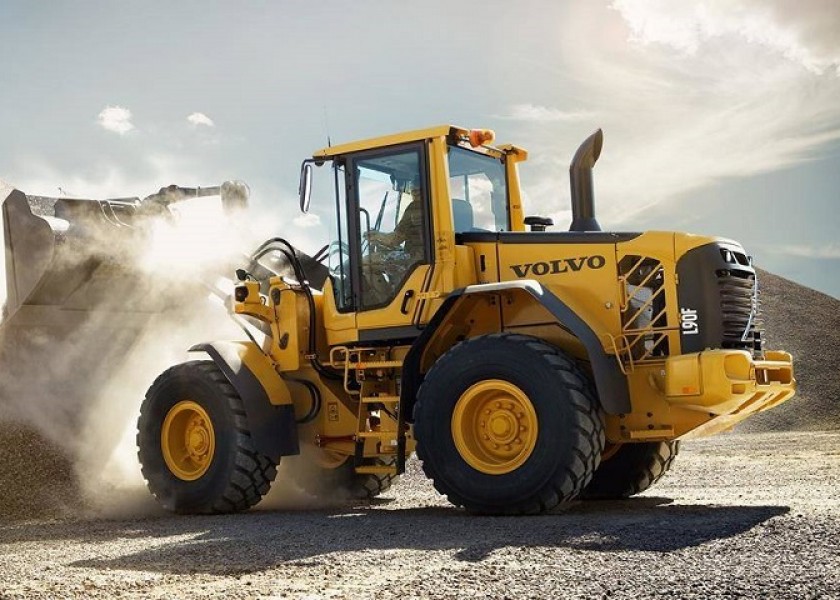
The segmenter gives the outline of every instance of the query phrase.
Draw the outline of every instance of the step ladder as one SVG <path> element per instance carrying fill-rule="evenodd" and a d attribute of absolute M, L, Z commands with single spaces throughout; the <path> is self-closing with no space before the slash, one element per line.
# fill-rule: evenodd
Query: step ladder
<path fill-rule="evenodd" d="M 332 350 L 330 357 L 333 366 L 344 369 L 344 388 L 347 393 L 358 398 L 357 423 L 355 436 L 354 469 L 358 474 L 399 475 L 405 471 L 406 437 L 406 423 L 400 407 L 400 398 L 397 386 L 397 376 L 403 364 L 402 360 L 394 360 L 389 357 L 390 349 L 376 348 L 357 348 L 337 347 Z M 369 440 L 375 440 L 379 454 L 395 456 L 395 461 L 392 465 L 373 464 L 364 456 L 365 444 Z M 374 424 L 378 417 L 378 424 Z"/>

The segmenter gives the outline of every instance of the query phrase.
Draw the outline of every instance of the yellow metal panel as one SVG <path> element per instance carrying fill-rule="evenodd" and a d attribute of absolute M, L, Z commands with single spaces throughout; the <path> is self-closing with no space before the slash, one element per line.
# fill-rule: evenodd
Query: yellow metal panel
<path fill-rule="evenodd" d="M 756 401 L 755 393 L 765 393 L 765 400 L 772 399 L 769 394 L 784 393 L 787 400 L 795 391 L 795 381 L 792 375 L 792 363 L 783 361 L 753 361 L 748 352 L 736 350 L 711 350 L 698 353 L 697 375 L 702 381 L 702 392 L 698 394 L 668 397 L 670 403 L 694 410 L 720 415 L 727 415 L 739 411 L 750 401 Z M 762 380 L 758 380 L 757 373 L 762 373 Z"/>
<path fill-rule="evenodd" d="M 430 193 L 433 233 L 432 232 L 435 265 L 434 270 L 434 278 L 430 283 L 429 289 L 438 291 L 445 294 L 455 288 L 455 239 L 452 208 L 449 185 L 448 150 L 446 139 L 441 137 L 430 140 L 428 147 L 430 183 Z M 422 321 L 426 321 L 432 313 L 425 309 Z"/>
<path fill-rule="evenodd" d="M 699 363 L 699 355 L 695 354 L 672 356 L 665 362 L 665 394 L 670 397 L 695 396 L 703 393 L 701 382 Z"/>
<path fill-rule="evenodd" d="M 524 222 L 524 215 L 522 205 L 521 190 L 519 174 L 518 163 L 524 161 L 527 157 L 527 152 L 514 146 L 505 146 L 508 150 L 508 158 L 506 162 L 506 169 L 508 181 L 509 211 L 511 231 L 527 231 Z"/>
<path fill-rule="evenodd" d="M 528 159 L 528 152 L 524 149 L 518 146 L 510 144 L 497 145 L 498 150 L 503 152 L 516 162 L 522 162 Z"/>
<path fill-rule="evenodd" d="M 272 355 L 278 364 L 281 371 L 297 371 L 305 360 L 305 356 L 308 346 L 309 316 L 309 306 L 305 295 L 301 292 L 293 289 L 280 278 L 271 278 L 271 291 L 275 294 L 279 294 L 280 302 L 276 305 L 270 300 L 275 316 L 273 327 L 274 338 L 275 342 L 272 346 Z"/>
<path fill-rule="evenodd" d="M 682 256 L 687 252 L 697 247 L 716 242 L 725 241 L 724 238 L 714 237 L 684 233 L 671 234 L 674 238 L 674 256 L 677 261 Z"/>
<path fill-rule="evenodd" d="M 468 246 L 455 245 L 455 259 L 454 263 L 455 269 L 454 282 L 453 287 L 458 288 L 465 287 L 473 284 L 477 282 L 476 269 L 476 261 L 473 248 Z"/>
<path fill-rule="evenodd" d="M 241 362 L 253 373 L 267 394 L 272 405 L 292 404 L 291 394 L 286 384 L 277 372 L 271 360 L 252 342 L 235 342 L 231 343 L 236 349 Z"/>
<path fill-rule="evenodd" d="M 712 350 L 694 354 L 670 357 L 657 364 L 638 365 L 627 377 L 631 393 L 632 413 L 606 417 L 607 438 L 611 443 L 652 439 L 686 439 L 711 435 L 727 429 L 753 414 L 769 409 L 789 399 L 795 392 L 795 380 L 792 375 L 792 364 L 787 353 L 771 353 L 775 361 L 754 361 L 747 352 L 735 350 Z M 700 391 L 694 394 L 685 393 L 690 385 L 697 385 Z M 673 435 L 660 437 L 660 433 L 669 429 L 673 430 Z"/>
<path fill-rule="evenodd" d="M 608 352 L 612 351 L 611 345 L 606 342 L 608 332 L 616 336 L 620 330 L 619 291 L 615 259 L 615 246 L 611 244 L 500 244 L 499 249 L 500 280 L 533 279 L 547 287 L 588 323 L 599 336 Z M 526 323 L 517 321 L 518 326 Z"/>
<path fill-rule="evenodd" d="M 365 150 L 380 148 L 389 146 L 447 136 L 453 131 L 465 136 L 470 131 L 453 125 L 440 125 L 434 127 L 376 137 L 320 149 L 313 154 L 313 158 L 325 158 Z"/>
<path fill-rule="evenodd" d="M 421 370 L 425 372 L 432 364 L 459 340 L 501 331 L 501 324 L 500 297 L 495 295 L 476 294 L 464 296 L 456 302 L 436 331 L 435 335 L 426 348 L 422 359 Z"/>
<path fill-rule="evenodd" d="M 472 251 L 475 262 L 474 270 L 476 277 L 470 284 L 477 283 L 481 284 L 488 283 L 494 283 L 499 281 L 499 275 L 497 249 L 497 244 L 490 242 L 482 242 L 480 243 L 471 243 L 467 245 Z"/>
<path fill-rule="evenodd" d="M 664 427 L 660 428 L 657 428 L 630 431 L 629 435 L 631 440 L 642 441 L 667 440 L 673 439 L 674 435 L 674 429 L 671 427 Z"/>
<path fill-rule="evenodd" d="M 664 263 L 675 261 L 674 248 L 674 232 L 648 231 L 628 241 L 617 243 L 617 251 L 619 255 L 636 255 L 656 258 Z"/>
<path fill-rule="evenodd" d="M 415 268 L 390 304 L 383 308 L 379 309 L 356 312 L 356 318 L 358 329 L 363 330 L 375 328 L 406 326 L 411 325 L 415 310 L 419 301 L 417 295 L 422 291 L 423 283 L 430 269 L 430 265 L 420 265 Z M 411 289 L 413 296 L 406 305 L 407 315 L 401 311 L 405 293 Z"/>
<path fill-rule="evenodd" d="M 332 282 L 328 279 L 325 284 L 323 292 L 323 310 L 321 311 L 322 319 L 318 322 L 322 322 L 326 333 L 326 344 L 331 347 L 358 340 L 358 335 L 356 327 L 356 314 L 339 312 L 336 306 L 334 292 Z"/>

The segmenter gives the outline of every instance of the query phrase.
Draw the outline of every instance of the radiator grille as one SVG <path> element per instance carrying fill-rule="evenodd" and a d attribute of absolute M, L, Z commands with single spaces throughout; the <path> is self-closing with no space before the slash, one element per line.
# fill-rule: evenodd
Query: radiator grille
<path fill-rule="evenodd" d="M 717 277 L 720 300 L 722 327 L 721 347 L 725 349 L 734 349 L 745 350 L 755 354 L 760 354 L 762 349 L 762 334 L 759 316 L 759 297 L 757 280 L 754 272 L 734 268 L 717 270 Z"/>

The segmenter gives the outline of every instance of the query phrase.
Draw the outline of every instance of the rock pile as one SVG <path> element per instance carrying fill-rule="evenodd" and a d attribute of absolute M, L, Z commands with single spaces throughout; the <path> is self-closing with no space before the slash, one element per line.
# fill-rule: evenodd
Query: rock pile
<path fill-rule="evenodd" d="M 840 300 L 759 269 L 762 312 L 766 330 L 766 348 L 789 351 L 794 357 L 795 378 L 798 384 L 797 396 L 778 407 L 749 419 L 739 426 L 740 431 L 771 431 L 840 429 L 840 376 L 836 373 L 840 362 Z"/>
<path fill-rule="evenodd" d="M 0 522 L 11 519 L 61 517 L 75 512 L 80 505 L 80 497 L 72 462 L 60 448 L 30 427 L 11 422 L 0 422 Z"/>

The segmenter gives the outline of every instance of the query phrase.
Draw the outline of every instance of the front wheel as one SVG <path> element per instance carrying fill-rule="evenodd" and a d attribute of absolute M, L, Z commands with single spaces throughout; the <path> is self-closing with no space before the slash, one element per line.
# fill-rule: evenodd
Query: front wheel
<path fill-rule="evenodd" d="M 576 497 L 588 483 L 597 467 L 604 444 L 604 431 L 597 400 L 587 377 L 567 355 L 542 341 L 529 336 L 501 333 L 474 338 L 459 344 L 442 356 L 427 374 L 419 392 L 414 414 L 418 456 L 436 488 L 454 504 L 475 512 L 491 514 L 533 514 L 549 510 Z"/>
<path fill-rule="evenodd" d="M 244 510 L 254 505 L 267 493 L 276 474 L 276 462 L 255 450 L 248 426 L 242 401 L 235 390 L 212 361 L 192 361 L 172 367 L 159 376 L 150 388 L 142 405 L 138 425 L 137 444 L 142 473 L 151 492 L 166 509 L 178 513 L 226 513 Z"/>

